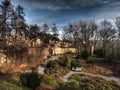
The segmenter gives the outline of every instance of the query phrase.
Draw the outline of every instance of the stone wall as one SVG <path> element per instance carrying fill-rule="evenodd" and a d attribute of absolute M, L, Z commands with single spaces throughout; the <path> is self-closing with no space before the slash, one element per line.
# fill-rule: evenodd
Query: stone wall
<path fill-rule="evenodd" d="M 56 47 L 54 53 L 55 54 L 63 54 L 69 52 L 75 53 L 75 51 L 76 53 L 75 48 L 64 48 Z"/>

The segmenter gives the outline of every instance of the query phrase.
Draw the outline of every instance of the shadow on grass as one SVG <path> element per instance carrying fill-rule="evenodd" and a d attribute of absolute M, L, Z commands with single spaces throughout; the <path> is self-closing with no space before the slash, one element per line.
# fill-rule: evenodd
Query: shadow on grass
<path fill-rule="evenodd" d="M 0 75 L 0 90 L 31 90 L 28 88 L 20 86 L 19 82 L 17 82 L 17 81 L 5 76 L 3 76 L 1 77 Z"/>

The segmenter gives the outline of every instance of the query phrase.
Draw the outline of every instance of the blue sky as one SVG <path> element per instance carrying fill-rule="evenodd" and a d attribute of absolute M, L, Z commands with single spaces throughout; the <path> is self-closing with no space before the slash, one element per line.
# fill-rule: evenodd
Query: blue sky
<path fill-rule="evenodd" d="M 98 22 L 104 19 L 107 19 L 113 22 L 116 19 L 114 18 L 120 16 L 120 0 L 11 0 L 13 3 L 13 5 L 17 5 L 19 4 L 23 6 L 24 8 L 26 21 L 30 24 L 37 24 L 42 25 L 42 24 L 47 22 L 48 24 L 57 23 L 57 25 L 61 27 L 73 22 L 77 22 L 81 20 L 94 20 Z"/>

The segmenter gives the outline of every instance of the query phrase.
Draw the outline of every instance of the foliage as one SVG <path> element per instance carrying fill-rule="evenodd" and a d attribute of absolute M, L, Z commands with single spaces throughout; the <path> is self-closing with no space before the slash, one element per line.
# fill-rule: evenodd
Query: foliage
<path fill-rule="evenodd" d="M 63 84 L 59 85 L 59 88 L 58 86 L 56 90 L 80 90 L 79 86 L 79 82 L 78 82 L 75 80 L 70 80 L 70 81 L 66 83 L 61 83 Z"/>
<path fill-rule="evenodd" d="M 88 63 L 95 63 L 95 59 L 91 56 L 89 56 L 86 61 Z"/>
<path fill-rule="evenodd" d="M 49 85 L 52 86 L 56 86 L 57 85 L 57 81 L 55 80 L 53 80 L 55 79 L 50 76 L 45 75 L 42 77 L 42 81 L 41 84 Z"/>
<path fill-rule="evenodd" d="M 85 59 L 89 56 L 91 55 L 86 51 L 82 51 L 84 52 L 81 52 L 81 58 Z"/>
<path fill-rule="evenodd" d="M 40 85 L 41 79 L 40 75 L 37 73 L 34 72 L 30 73 L 24 73 L 20 75 L 20 83 L 24 86 L 31 88 L 31 89 L 35 89 Z"/>
<path fill-rule="evenodd" d="M 81 58 L 81 54 L 78 54 L 76 57 L 76 59 L 80 59 Z"/>
<path fill-rule="evenodd" d="M 109 83 L 107 84 L 101 83 L 97 83 L 99 82 L 95 83 L 91 82 L 90 84 L 90 82 L 86 82 L 78 81 L 74 79 L 71 79 L 69 82 L 58 85 L 60 86 L 56 89 L 59 90 L 119 90 L 120 87 Z"/>
<path fill-rule="evenodd" d="M 77 90 L 119 90 L 120 86 L 119 86 L 113 82 L 109 82 L 104 80 L 105 79 L 101 80 L 101 78 L 98 79 L 102 81 L 99 82 L 97 77 L 97 80 L 96 78 L 90 79 L 90 77 L 85 78 L 87 77 L 86 76 L 82 76 L 77 74 L 78 75 L 74 75 L 68 79 L 70 80 L 68 81 L 72 81 L 71 80 L 75 82 L 76 83 L 77 82 L 78 83 L 79 81 L 79 89 Z M 72 84 L 71 83 L 71 88 L 73 85 L 73 87 L 76 85 Z M 66 84 L 68 84 L 67 82 Z"/>
<path fill-rule="evenodd" d="M 72 66 L 77 67 L 82 67 L 81 63 L 79 61 L 73 60 L 75 61 L 72 61 L 71 66 L 74 67 Z"/>
<path fill-rule="evenodd" d="M 56 61 L 51 60 L 51 62 L 50 60 L 47 64 L 47 68 L 51 68 L 49 67 L 54 68 L 58 66 L 58 62 Z"/>
<path fill-rule="evenodd" d="M 80 84 L 80 88 L 82 88 L 82 90 L 96 90 L 94 85 L 90 83 L 78 83 Z"/>
<path fill-rule="evenodd" d="M 73 79 L 79 82 L 81 81 L 81 79 L 80 75 L 77 75 L 70 77 L 70 80 Z"/>
<path fill-rule="evenodd" d="M 79 86 L 79 82 L 73 79 L 69 80 L 69 82 L 65 85 L 69 86 L 71 86 L 78 87 Z"/>
<path fill-rule="evenodd" d="M 93 51 L 95 52 L 94 53 L 96 57 L 101 58 L 104 56 L 103 49 L 97 49 Z"/>
<path fill-rule="evenodd" d="M 64 66 L 68 69 L 71 69 L 71 61 L 69 56 L 67 56 L 64 62 Z"/>

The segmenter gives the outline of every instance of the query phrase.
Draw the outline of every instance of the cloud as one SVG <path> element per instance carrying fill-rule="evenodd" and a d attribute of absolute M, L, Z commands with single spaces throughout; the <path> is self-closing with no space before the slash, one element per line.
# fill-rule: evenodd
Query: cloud
<path fill-rule="evenodd" d="M 114 19 L 116 17 L 120 16 L 120 1 L 116 1 L 118 2 L 113 2 L 106 5 L 102 6 L 98 8 L 96 8 L 92 11 L 91 16 L 93 16 L 93 18 L 97 19 L 101 18 L 110 19 Z"/>
<path fill-rule="evenodd" d="M 48 23 L 55 22 L 60 24 L 64 24 L 74 21 L 72 22 L 77 21 L 83 19 L 101 20 L 102 19 L 113 19 L 118 16 L 120 16 L 120 0 L 10 0 L 15 4 L 21 4 L 25 9 L 26 16 L 29 22 L 32 23 L 41 23 L 41 24 L 45 22 L 50 22 Z"/>
<path fill-rule="evenodd" d="M 104 4 L 108 2 L 108 0 L 106 1 L 107 0 L 102 1 L 104 0 L 12 0 L 13 2 L 22 4 L 23 5 L 27 8 L 30 9 L 41 9 L 56 10 L 64 10 L 62 9 L 66 10 L 70 10 L 73 9 L 73 10 L 77 9 L 86 8 L 95 7 L 95 6 Z"/>

